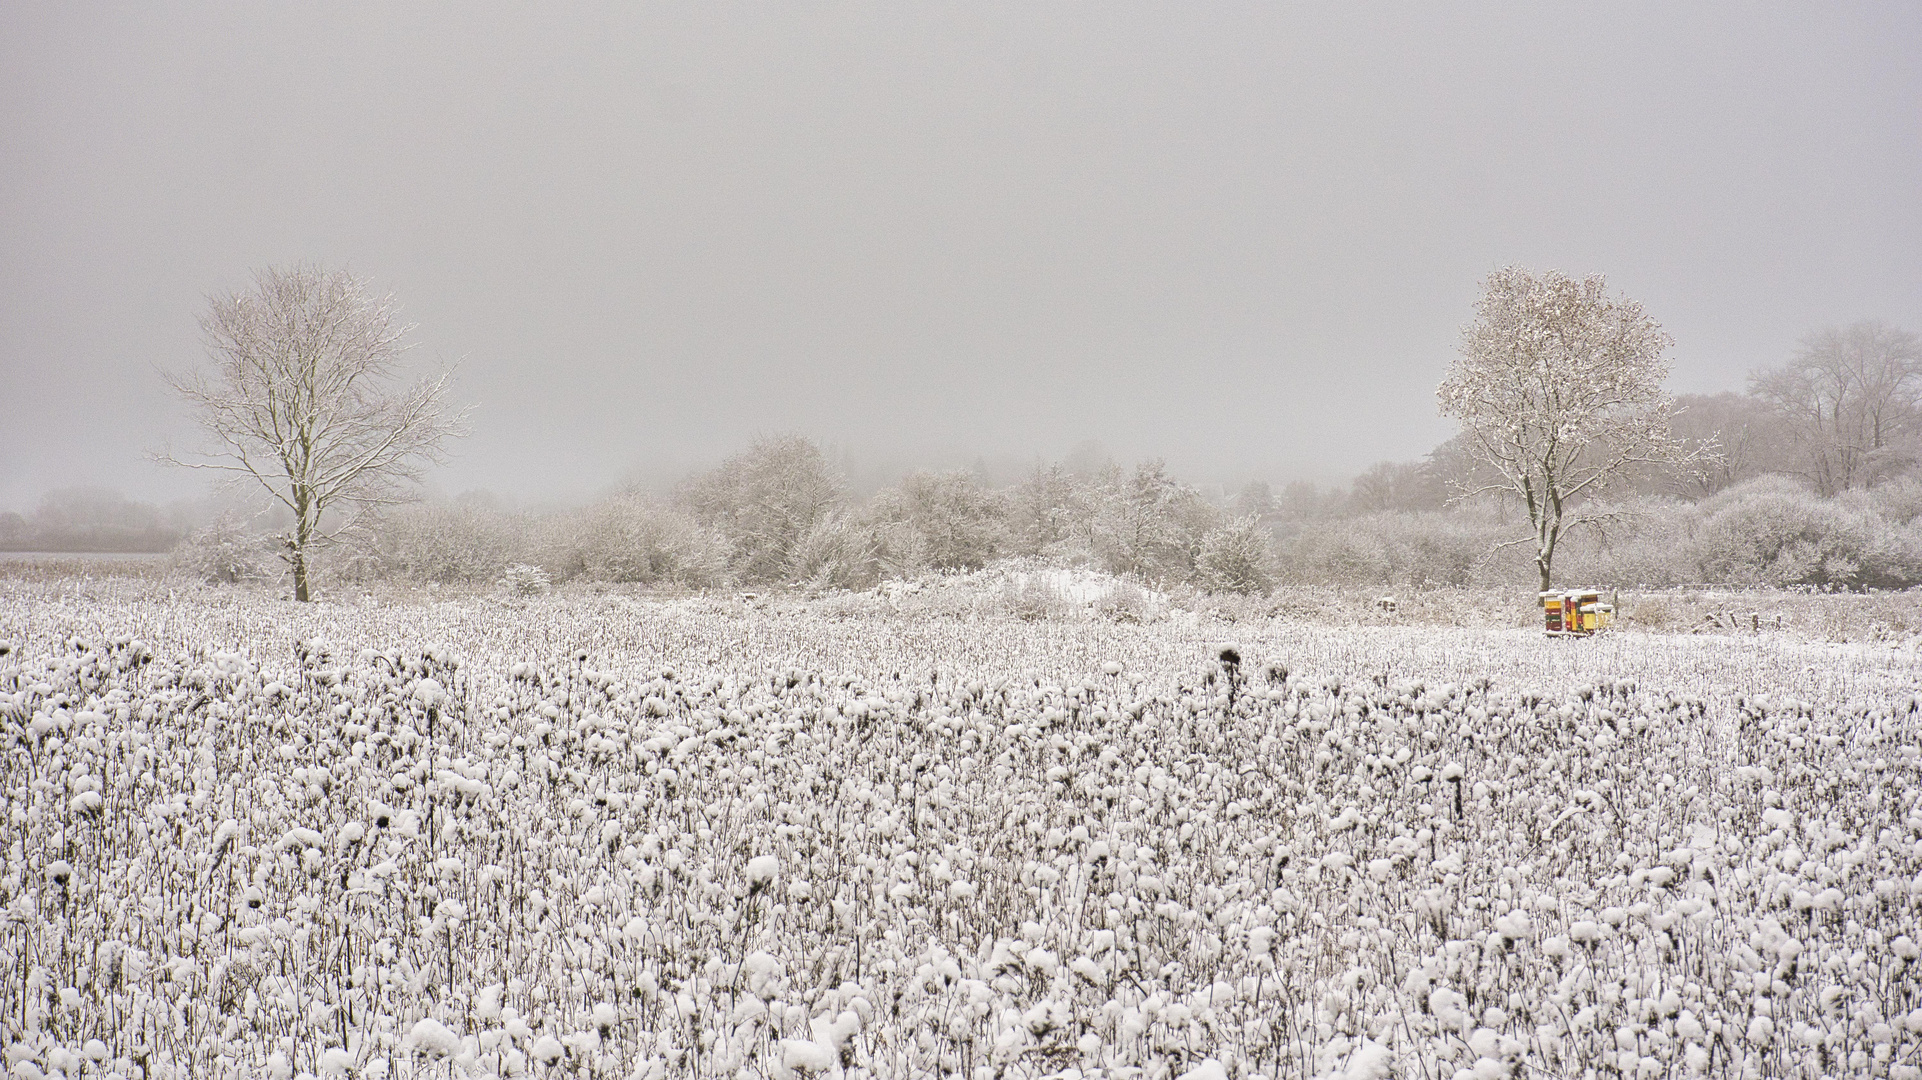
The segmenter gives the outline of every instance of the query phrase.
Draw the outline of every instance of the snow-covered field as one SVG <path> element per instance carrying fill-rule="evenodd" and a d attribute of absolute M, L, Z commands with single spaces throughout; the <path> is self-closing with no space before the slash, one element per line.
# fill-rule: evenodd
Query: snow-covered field
<path fill-rule="evenodd" d="M 1547 639 L 1527 630 L 831 616 L 767 604 L 590 597 L 297 607 L 246 593 L 17 582 L 0 587 L 0 774 L 8 818 L 0 936 L 0 1040 L 14 1076 L 1391 1076 L 1922 1076 L 1921 664 L 1911 650 L 1802 643 L 1774 635 Z"/>

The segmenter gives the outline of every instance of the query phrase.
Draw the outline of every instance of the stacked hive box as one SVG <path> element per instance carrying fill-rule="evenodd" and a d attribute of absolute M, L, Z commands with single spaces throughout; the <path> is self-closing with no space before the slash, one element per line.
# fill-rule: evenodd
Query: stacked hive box
<path fill-rule="evenodd" d="M 1572 589 L 1568 590 L 1552 590 L 1541 592 L 1539 598 L 1544 610 L 1546 633 L 1552 636 L 1586 636 L 1612 624 L 1613 606 L 1603 602 L 1599 590 Z"/>

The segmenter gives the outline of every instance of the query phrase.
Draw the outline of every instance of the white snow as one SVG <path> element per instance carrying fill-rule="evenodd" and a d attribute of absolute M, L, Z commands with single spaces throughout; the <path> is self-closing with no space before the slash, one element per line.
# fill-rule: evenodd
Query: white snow
<path fill-rule="evenodd" d="M 420 1019 L 410 1030 L 406 1040 L 409 1045 L 424 1053 L 435 1056 L 450 1057 L 460 1052 L 461 1045 L 460 1038 L 450 1029 L 433 1017 Z"/>
<path fill-rule="evenodd" d="M 760 855 L 749 860 L 746 867 L 746 873 L 749 884 L 753 886 L 767 886 L 777 877 L 780 867 L 780 860 L 775 855 Z"/>

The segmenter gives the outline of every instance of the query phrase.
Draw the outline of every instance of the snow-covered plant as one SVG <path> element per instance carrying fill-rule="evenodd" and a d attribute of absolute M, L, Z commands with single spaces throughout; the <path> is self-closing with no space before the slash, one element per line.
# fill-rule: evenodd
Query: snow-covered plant
<path fill-rule="evenodd" d="M 523 563 L 517 563 L 508 567 L 502 577 L 501 584 L 511 593 L 524 597 L 540 595 L 550 589 L 551 581 L 546 571 L 541 567 Z"/>
<path fill-rule="evenodd" d="M 1266 595 L 1272 587 L 1274 554 L 1271 535 L 1255 516 L 1232 519 L 1208 532 L 1202 539 L 1196 562 L 1196 583 L 1207 591 Z"/>
<path fill-rule="evenodd" d="M 243 516 L 228 514 L 195 531 L 177 545 L 171 555 L 172 564 L 183 573 L 209 584 L 231 584 L 272 580 L 279 572 L 279 561 L 274 553 L 271 539 L 251 529 Z"/>
<path fill-rule="evenodd" d="M 1536 634 L 1239 624 L 1229 646 L 1183 622 L 1029 624 L 1006 614 L 844 619 L 795 608 L 583 595 L 512 609 L 332 603 L 294 620 L 267 598 L 195 594 L 171 606 L 0 591 L 0 777 L 9 823 L 0 875 L 0 1039 L 12 1075 L 272 1076 L 1064 1075 L 1195 1077 L 1545 1075 L 1909 1075 L 1921 1058 L 1922 710 L 1914 656 L 1739 639 L 1641 638 L 1543 643 Z"/>

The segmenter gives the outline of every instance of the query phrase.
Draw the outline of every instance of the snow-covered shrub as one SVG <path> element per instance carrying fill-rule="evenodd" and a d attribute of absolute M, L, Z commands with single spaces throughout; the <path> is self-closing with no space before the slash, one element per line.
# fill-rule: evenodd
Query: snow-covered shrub
<path fill-rule="evenodd" d="M 797 541 L 790 555 L 789 578 L 823 589 L 861 590 L 871 588 L 890 570 L 889 564 L 901 558 L 896 537 L 876 528 L 859 515 L 841 511 L 832 511 L 822 516 Z"/>
<path fill-rule="evenodd" d="M 1371 585 L 1395 583 L 1393 562 L 1386 543 L 1377 530 L 1367 527 L 1367 521 L 1358 520 L 1318 520 L 1307 523 L 1301 530 L 1278 545 L 1277 563 L 1283 582 L 1302 585 Z"/>
<path fill-rule="evenodd" d="M 1009 501 L 1003 494 L 984 487 L 974 474 L 962 470 L 943 473 L 916 472 L 877 494 L 863 516 L 879 525 L 892 525 L 911 533 L 911 545 L 919 559 L 914 569 L 945 571 L 978 569 L 1009 552 Z"/>
<path fill-rule="evenodd" d="M 546 592 L 551 586 L 551 580 L 545 569 L 535 565 L 523 563 L 517 563 L 508 567 L 501 578 L 501 585 L 515 595 L 526 597 L 539 595 Z"/>
<path fill-rule="evenodd" d="M 1045 573 L 1015 573 L 1004 579 L 992 610 L 1024 620 L 1058 619 L 1066 617 L 1078 607 L 1077 603 L 1067 595 L 1053 577 Z"/>
<path fill-rule="evenodd" d="M 529 524 L 521 517 L 476 504 L 435 502 L 389 507 L 377 526 L 374 549 L 379 565 L 388 573 L 416 583 L 478 583 L 496 581 L 508 565 L 527 556 Z"/>
<path fill-rule="evenodd" d="M 689 481 L 677 493 L 675 503 L 703 527 L 722 537 L 728 572 L 742 583 L 758 584 L 786 582 L 794 548 L 812 526 L 841 502 L 843 484 L 818 446 L 798 434 L 760 438 L 750 448 L 727 459 L 719 467 Z"/>
<path fill-rule="evenodd" d="M 1117 579 L 1103 590 L 1095 603 L 1095 610 L 1103 616 L 1114 621 L 1132 623 L 1145 623 L 1153 621 L 1162 614 L 1161 606 L 1147 591 L 1134 582 Z"/>
<path fill-rule="evenodd" d="M 1703 580 L 1734 584 L 1902 587 L 1922 582 L 1922 551 L 1916 547 L 1914 530 L 1888 522 L 1878 512 L 1873 495 L 1824 500 L 1788 478 L 1771 476 L 1735 486 L 1704 501 L 1698 509 L 1702 519 L 1695 536 L 1695 557 Z"/>
<path fill-rule="evenodd" d="M 1197 491 L 1172 479 L 1161 460 L 1142 462 L 1125 479 L 1118 474 L 1095 489 L 1092 529 L 1093 551 L 1101 566 L 1110 574 L 1163 584 L 1190 583 L 1194 579 L 1196 560 L 1205 537 L 1222 523 L 1223 514 Z"/>
<path fill-rule="evenodd" d="M 1501 545 L 1513 538 L 1517 527 L 1478 507 L 1441 512 L 1381 513 L 1352 518 L 1315 520 L 1279 545 L 1278 564 L 1282 581 L 1300 584 L 1381 585 L 1455 585 L 1523 582 L 1528 571 L 1527 554 Z"/>
<path fill-rule="evenodd" d="M 188 536 L 172 552 L 171 563 L 179 571 L 209 584 L 229 584 L 272 581 L 278 578 L 284 567 L 277 554 L 274 539 L 251 530 L 247 518 L 233 514 L 226 514 Z"/>
<path fill-rule="evenodd" d="M 1868 499 L 1875 510 L 1886 522 L 1901 526 L 1910 526 L 1922 519 L 1922 479 L 1910 476 L 1902 476 L 1878 485 L 1867 492 Z"/>
<path fill-rule="evenodd" d="M 1617 586 L 1658 587 L 1694 583 L 1706 580 L 1695 560 L 1695 533 L 1699 516 L 1694 507 L 1676 498 L 1643 498 L 1612 504 L 1584 507 L 1585 524 L 1564 537 L 1555 561 L 1558 579 L 1572 583 L 1604 583 Z"/>
<path fill-rule="evenodd" d="M 546 564 L 564 578 L 573 570 L 592 581 L 697 587 L 719 586 L 727 581 L 730 544 L 717 532 L 699 524 L 682 511 L 636 495 L 618 495 L 602 501 L 571 517 L 558 536 Z"/>
<path fill-rule="evenodd" d="M 1196 562 L 1196 584 L 1207 591 L 1265 595 L 1272 589 L 1274 553 L 1271 534 L 1252 516 L 1231 519 L 1203 536 Z"/>

